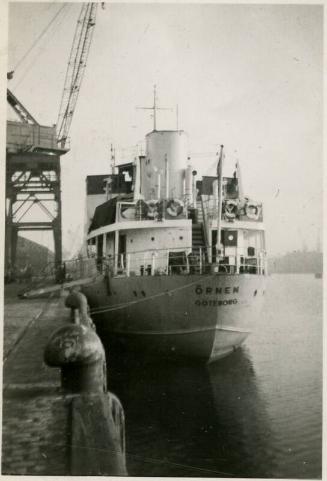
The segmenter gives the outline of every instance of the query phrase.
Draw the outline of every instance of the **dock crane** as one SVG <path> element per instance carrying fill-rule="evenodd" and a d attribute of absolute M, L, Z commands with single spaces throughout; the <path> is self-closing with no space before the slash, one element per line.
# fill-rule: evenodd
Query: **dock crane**
<path fill-rule="evenodd" d="M 87 62 L 95 24 L 98 4 L 96 3 L 83 3 L 79 15 L 70 52 L 66 73 L 63 92 L 62 94 L 56 128 L 57 141 L 61 149 L 65 149 L 65 146 L 75 109 Z M 7 101 L 19 117 L 22 122 L 37 125 L 39 125 L 33 116 L 28 112 L 26 108 L 14 95 L 7 87 Z M 12 80 L 15 71 L 7 72 L 7 80 Z"/>
<path fill-rule="evenodd" d="M 20 121 L 7 121 L 6 193 L 6 201 L 8 208 L 6 215 L 6 272 L 16 272 L 16 254 L 19 230 L 39 231 L 52 230 L 54 238 L 55 264 L 57 269 L 56 276 L 59 280 L 62 261 L 61 195 L 61 179 L 60 156 L 66 153 L 69 149 L 66 144 L 84 73 L 92 39 L 96 17 L 97 3 L 84 3 L 81 8 L 70 53 L 57 123 L 56 127 L 41 126 L 11 91 L 7 88 L 7 99 L 8 103 L 18 116 Z M 46 214 L 46 219 L 41 221 L 38 217 L 33 217 L 33 205 L 39 206 Z M 49 202 L 55 205 L 54 213 L 45 206 Z M 14 71 L 6 73 L 8 81 L 13 78 Z M 30 211 L 28 221 L 24 216 Z M 38 41 L 46 30 L 46 28 L 38 38 Z"/>
<path fill-rule="evenodd" d="M 57 141 L 61 148 L 65 148 L 66 143 L 77 101 L 85 70 L 93 34 L 96 18 L 98 3 L 87 3 L 82 5 L 75 32 L 73 42 L 70 53 L 65 79 L 64 87 L 60 105 L 58 118 L 56 126 L 57 132 Z"/>

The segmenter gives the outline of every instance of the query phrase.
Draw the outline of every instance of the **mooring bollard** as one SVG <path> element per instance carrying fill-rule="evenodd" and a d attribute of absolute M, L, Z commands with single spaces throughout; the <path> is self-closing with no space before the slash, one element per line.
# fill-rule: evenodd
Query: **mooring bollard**
<path fill-rule="evenodd" d="M 87 300 L 84 295 L 78 292 L 72 292 L 66 299 L 65 305 L 72 309 L 72 323 L 57 329 L 50 338 L 45 350 L 44 359 L 47 365 L 54 367 L 60 367 L 62 388 L 71 398 L 70 406 L 71 432 L 70 475 L 112 475 L 127 476 L 125 453 L 125 430 L 124 411 L 118 398 L 113 394 L 107 391 L 106 376 L 106 365 L 105 352 L 100 339 L 96 333 L 94 324 L 89 315 Z"/>
<path fill-rule="evenodd" d="M 72 392 L 106 392 L 106 363 L 105 352 L 100 339 L 95 331 L 95 327 L 91 319 L 88 315 L 88 306 L 86 297 L 82 293 L 74 292 L 67 297 L 65 304 L 72 309 L 72 320 L 74 324 L 69 324 L 60 328 L 53 333 L 45 349 L 44 358 L 47 365 L 61 368 L 61 380 L 63 389 Z"/>
<path fill-rule="evenodd" d="M 52 367 L 60 367 L 62 388 L 66 391 L 71 392 L 104 392 L 106 389 L 105 368 L 104 370 L 105 356 L 104 349 L 100 340 L 95 331 L 82 325 L 70 324 L 57 329 L 51 337 L 45 349 L 44 357 L 46 364 Z"/>
<path fill-rule="evenodd" d="M 86 297 L 80 292 L 71 292 L 67 297 L 65 301 L 66 307 L 71 308 L 73 322 L 79 323 L 92 328 L 96 329 L 92 320 L 89 316 L 89 309 Z"/>

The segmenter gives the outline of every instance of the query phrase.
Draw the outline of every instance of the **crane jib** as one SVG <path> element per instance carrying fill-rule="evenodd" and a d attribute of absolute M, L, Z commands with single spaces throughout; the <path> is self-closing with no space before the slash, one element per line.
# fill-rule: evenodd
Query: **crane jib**
<path fill-rule="evenodd" d="M 80 89 L 82 82 L 91 43 L 96 19 L 97 7 L 98 3 L 84 3 L 81 8 L 75 31 L 73 42 L 71 49 L 67 67 L 63 92 L 61 100 L 57 124 L 57 141 L 64 147 L 67 139 L 73 116 L 76 106 Z"/>

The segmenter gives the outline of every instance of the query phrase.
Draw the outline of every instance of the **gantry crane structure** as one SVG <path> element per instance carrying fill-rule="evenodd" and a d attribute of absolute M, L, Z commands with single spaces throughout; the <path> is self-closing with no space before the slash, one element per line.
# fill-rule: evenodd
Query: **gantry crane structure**
<path fill-rule="evenodd" d="M 16 269 L 16 260 L 18 233 L 21 231 L 52 230 L 54 239 L 55 262 L 59 273 L 62 263 L 62 232 L 61 173 L 60 160 L 61 156 L 68 152 L 68 135 L 80 90 L 90 48 L 96 18 L 97 4 L 93 3 L 82 4 L 78 19 L 66 73 L 64 88 L 59 111 L 57 126 L 41 126 L 11 91 L 7 88 L 7 99 L 8 103 L 18 116 L 20 121 L 7 121 L 6 176 L 6 231 L 5 254 L 5 268 L 12 276 Z M 46 220 L 40 221 L 40 215 L 35 215 L 34 205 L 38 205 L 45 215 Z M 12 78 L 12 71 L 8 77 Z"/>

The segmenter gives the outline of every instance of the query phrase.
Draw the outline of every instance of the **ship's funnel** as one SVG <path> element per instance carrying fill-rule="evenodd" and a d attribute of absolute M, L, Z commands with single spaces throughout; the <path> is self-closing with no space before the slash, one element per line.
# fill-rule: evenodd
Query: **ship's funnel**
<path fill-rule="evenodd" d="M 183 131 L 154 131 L 146 135 L 146 158 L 141 171 L 141 192 L 145 199 L 157 198 L 160 191 L 160 198 L 183 198 L 184 190 L 185 169 L 187 168 L 187 154 L 188 150 L 187 139 L 187 134 Z M 160 179 L 160 185 L 158 185 L 158 179 Z"/>

